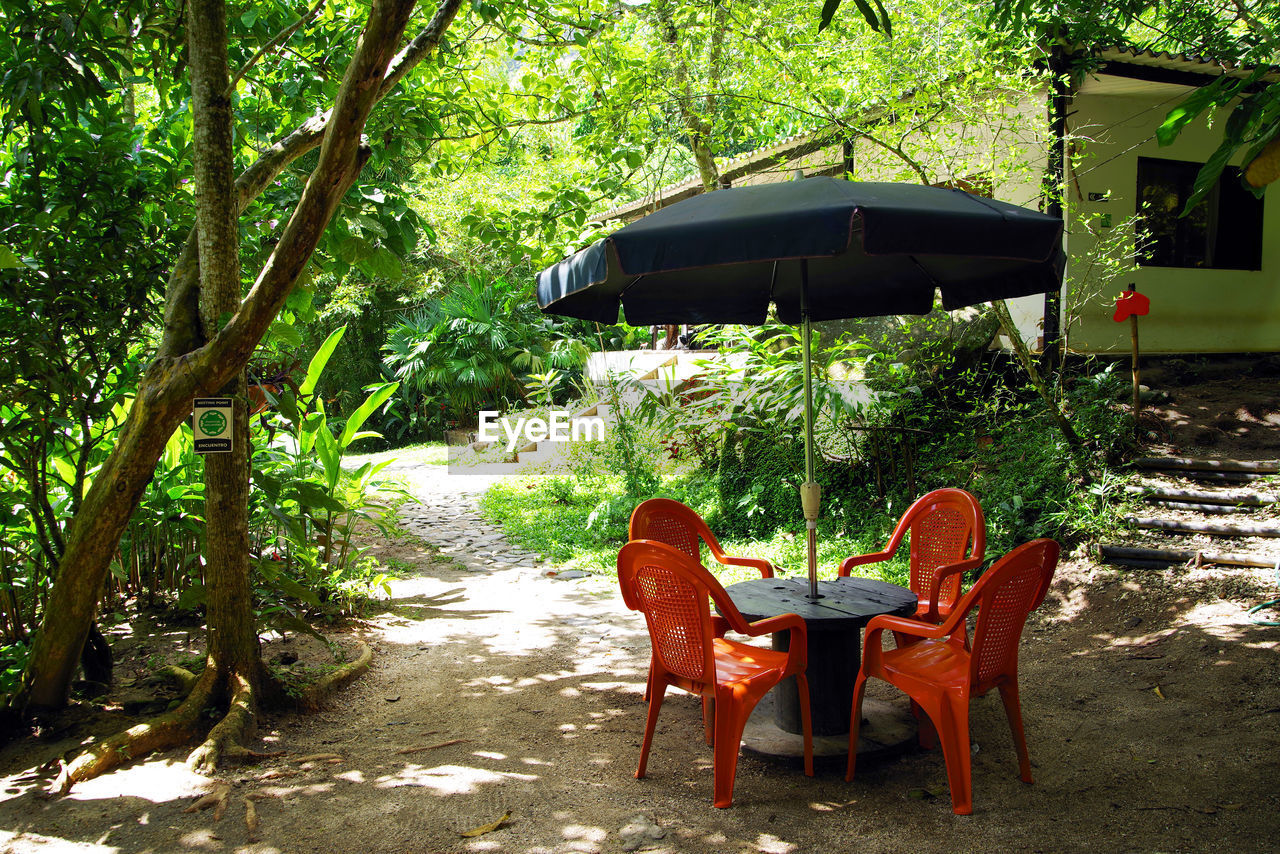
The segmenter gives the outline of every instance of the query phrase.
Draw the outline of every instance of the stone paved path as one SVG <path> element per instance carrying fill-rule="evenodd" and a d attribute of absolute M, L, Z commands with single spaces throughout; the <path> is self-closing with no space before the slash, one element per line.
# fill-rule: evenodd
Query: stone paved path
<path fill-rule="evenodd" d="M 402 476 L 409 484 L 408 489 L 417 500 L 404 503 L 399 512 L 399 525 L 433 546 L 471 572 L 485 572 L 513 568 L 564 579 L 578 578 L 587 574 L 577 570 L 560 570 L 544 562 L 540 554 L 515 547 L 504 535 L 501 528 L 484 520 L 478 509 L 479 498 L 488 487 L 504 476 L 451 474 L 444 467 L 405 463 L 388 467 L 383 473 Z"/>

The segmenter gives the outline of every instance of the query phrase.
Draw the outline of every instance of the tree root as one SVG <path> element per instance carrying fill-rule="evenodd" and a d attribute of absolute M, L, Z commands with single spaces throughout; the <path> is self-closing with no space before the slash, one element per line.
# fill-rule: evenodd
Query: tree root
<path fill-rule="evenodd" d="M 155 678 L 169 682 L 176 686 L 181 694 L 185 696 L 193 689 L 200 677 L 188 670 L 176 665 L 166 665 L 155 672 Z"/>
<path fill-rule="evenodd" d="M 359 653 L 353 661 L 333 671 L 306 688 L 298 698 L 297 703 L 299 710 L 310 713 L 317 711 L 326 697 L 331 693 L 345 686 L 368 669 L 372 659 L 372 649 L 366 644 L 361 642 Z"/>
<path fill-rule="evenodd" d="M 203 743 L 188 756 L 187 765 L 197 773 L 210 774 L 224 761 L 250 761 L 277 755 L 249 750 L 243 744 L 255 733 L 257 708 L 260 695 L 270 701 L 281 696 L 280 686 L 263 667 L 259 675 L 260 689 L 255 689 L 255 680 L 243 673 L 234 672 L 220 680 L 212 667 L 207 667 L 197 678 L 179 668 L 164 668 L 165 675 L 186 684 L 191 676 L 190 690 L 183 702 L 176 708 L 101 741 L 65 765 L 49 790 L 49 795 L 66 795 L 75 783 L 93 778 L 131 760 L 193 741 L 199 734 L 202 714 L 217 698 L 224 685 L 230 694 L 227 713 L 208 733 Z M 345 686 L 369 668 L 373 650 L 362 642 L 357 657 L 311 685 L 294 702 L 299 711 L 310 712 L 317 710 L 328 695 Z"/>
<path fill-rule="evenodd" d="M 214 673 L 208 668 L 188 695 L 185 701 L 176 708 L 117 734 L 95 745 L 64 765 L 59 775 L 50 787 L 49 794 L 66 795 L 75 783 L 90 779 L 122 764 L 157 750 L 163 750 L 189 742 L 197 735 L 200 717 L 214 694 Z"/>
<path fill-rule="evenodd" d="M 205 741 L 190 754 L 187 760 L 187 766 L 197 773 L 212 774 L 224 758 L 239 759 L 250 753 L 242 744 L 256 732 L 256 699 L 252 681 L 237 672 L 229 678 L 234 687 L 227 713 L 210 731 Z"/>

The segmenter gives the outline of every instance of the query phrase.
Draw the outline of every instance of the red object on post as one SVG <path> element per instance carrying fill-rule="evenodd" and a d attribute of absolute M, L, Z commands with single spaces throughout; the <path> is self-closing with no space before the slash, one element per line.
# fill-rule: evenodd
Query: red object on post
<path fill-rule="evenodd" d="M 1113 316 L 1114 321 L 1121 322 L 1132 316 L 1144 316 L 1149 313 L 1150 299 L 1146 296 L 1134 290 L 1130 289 L 1123 292 L 1116 298 L 1116 307 Z"/>

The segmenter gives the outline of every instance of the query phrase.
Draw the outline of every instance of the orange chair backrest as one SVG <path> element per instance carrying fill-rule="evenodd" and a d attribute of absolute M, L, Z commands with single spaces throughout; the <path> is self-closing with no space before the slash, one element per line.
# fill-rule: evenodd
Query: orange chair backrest
<path fill-rule="evenodd" d="M 919 499 L 904 513 L 903 522 L 910 528 L 910 589 L 919 594 L 927 593 L 939 568 L 971 557 L 982 557 L 985 553 L 985 522 L 981 508 L 976 498 L 964 490 L 953 488 L 934 490 Z M 959 598 L 962 581 L 960 573 L 947 577 L 940 590 L 939 599 L 941 603 L 953 603 Z"/>
<path fill-rule="evenodd" d="M 700 539 L 704 539 L 700 530 L 705 524 L 699 515 L 689 507 L 672 499 L 655 498 L 645 500 L 637 506 L 630 519 L 629 540 L 647 539 L 665 543 L 700 561 L 702 556 Z"/>
<path fill-rule="evenodd" d="M 967 605 L 977 600 L 978 611 L 971 649 L 971 677 L 974 695 L 983 693 L 1004 677 L 1016 674 L 1018 645 L 1027 616 L 1042 600 L 1056 569 L 1060 548 L 1052 539 L 1038 539 L 1018 547 L 996 562 L 974 586 L 966 600 Z"/>
<path fill-rule="evenodd" d="M 710 612 L 710 585 L 720 586 L 697 560 L 657 542 L 640 540 L 627 543 L 619 553 L 618 574 L 624 600 L 629 607 L 644 614 L 655 654 L 668 671 L 689 680 L 710 684 L 715 682 L 713 634 Z"/>

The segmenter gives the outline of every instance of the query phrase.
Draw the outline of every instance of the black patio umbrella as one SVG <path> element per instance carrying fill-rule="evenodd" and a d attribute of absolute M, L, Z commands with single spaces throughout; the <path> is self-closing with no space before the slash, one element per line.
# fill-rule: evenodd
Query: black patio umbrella
<path fill-rule="evenodd" d="M 822 177 L 709 192 L 671 205 L 622 228 L 538 274 L 538 302 L 544 312 L 615 324 L 620 305 L 628 323 L 636 326 L 686 323 L 761 324 L 772 302 L 782 323 L 801 324 L 804 356 L 806 479 L 801 500 L 809 532 L 810 594 L 816 597 L 816 526 L 820 493 L 813 479 L 813 411 L 810 378 L 810 322 L 824 320 L 931 312 L 937 290 L 945 310 L 1058 289 L 1065 265 L 1061 219 L 960 191 L 909 184 L 853 182 Z"/>

